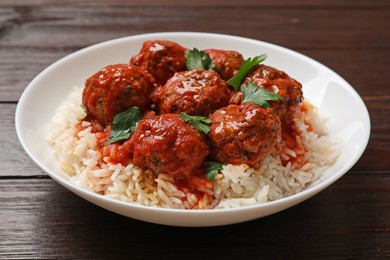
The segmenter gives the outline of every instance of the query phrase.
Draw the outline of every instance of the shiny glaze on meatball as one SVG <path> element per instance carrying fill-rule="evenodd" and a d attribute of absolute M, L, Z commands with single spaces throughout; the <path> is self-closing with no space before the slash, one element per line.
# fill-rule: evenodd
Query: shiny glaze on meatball
<path fill-rule="evenodd" d="M 82 98 L 82 103 L 86 108 L 88 116 L 95 119 L 104 126 L 111 123 L 115 115 L 126 110 L 131 107 L 138 106 L 141 112 L 146 112 L 149 108 L 151 101 L 149 96 L 152 90 L 151 76 L 138 67 L 125 64 L 117 64 L 105 67 L 86 80 Z"/>
<path fill-rule="evenodd" d="M 208 53 L 212 61 L 215 65 L 220 75 L 223 80 L 227 81 L 235 75 L 239 70 L 244 60 L 243 55 L 238 52 L 230 50 L 207 49 L 203 51 L 207 53 Z"/>
<path fill-rule="evenodd" d="M 202 115 L 207 116 L 219 108 L 227 105 L 230 99 L 230 90 L 225 83 L 214 70 L 203 70 L 197 69 L 195 70 L 187 71 L 175 73 L 173 77 L 167 81 L 165 85 L 156 91 L 153 95 L 158 107 L 159 113 L 177 113 L 184 112 L 190 115 Z"/>
<path fill-rule="evenodd" d="M 205 136 L 193 127 L 181 120 L 177 114 L 163 114 L 163 115 L 146 118 L 140 121 L 137 128 L 130 138 L 131 148 L 133 152 L 133 161 L 134 165 L 150 170 L 157 174 L 165 173 L 175 177 L 179 177 L 183 176 L 188 177 L 192 175 L 202 164 L 209 151 Z"/>
<path fill-rule="evenodd" d="M 215 111 L 210 118 L 212 122 L 211 127 L 211 131 L 208 135 L 210 140 L 211 158 L 221 163 L 242 164 L 247 164 L 253 167 L 258 167 L 262 159 L 273 152 L 276 147 L 281 140 L 281 126 L 279 118 L 273 112 L 270 108 L 266 109 L 251 103 L 244 103 L 240 105 L 233 104 Z"/>
<path fill-rule="evenodd" d="M 151 74 L 154 78 L 157 85 L 164 85 L 169 78 L 172 77 L 175 72 L 182 71 L 186 70 L 185 59 L 184 54 L 186 49 L 177 43 L 169 41 L 156 40 L 154 41 L 148 41 L 144 42 L 141 49 L 139 53 L 131 58 L 130 63 L 140 67 L 144 70 Z"/>
<path fill-rule="evenodd" d="M 263 64 L 260 64 L 250 71 L 250 72 L 244 80 L 244 84 L 251 82 L 255 83 L 258 86 L 265 89 L 275 93 L 282 97 L 284 101 L 278 101 L 276 102 L 270 101 L 271 106 L 276 114 L 281 118 L 282 122 L 290 121 L 294 117 L 296 112 L 301 105 L 303 98 L 302 85 L 297 81 L 289 76 L 284 72 Z"/>

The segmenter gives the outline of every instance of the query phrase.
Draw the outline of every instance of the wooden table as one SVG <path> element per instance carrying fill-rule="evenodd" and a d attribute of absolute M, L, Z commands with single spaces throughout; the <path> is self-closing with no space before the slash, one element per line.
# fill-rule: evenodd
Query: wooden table
<path fill-rule="evenodd" d="M 186 258 L 298 258 L 346 258 L 353 259 L 390 258 L 390 45 L 390 0 L 321 0 L 305 1 L 271 0 L 212 1 L 208 0 L 188 1 L 181 0 L 107 1 L 1 0 L 0 7 L 0 164 L 0 259 L 50 259 L 73 258 L 83 259 L 110 258 L 159 258 L 163 257 Z M 177 228 L 146 223 L 120 216 L 88 203 L 54 182 L 31 161 L 21 147 L 15 133 L 14 115 L 19 97 L 29 82 L 43 69 L 61 57 L 92 44 L 119 37 L 159 31 L 197 31 L 229 34 L 253 38 L 281 45 L 307 55 L 330 67 L 352 84 L 368 107 L 372 122 L 372 133 L 368 147 L 361 159 L 347 174 L 325 191 L 297 206 L 271 216 L 241 224 L 210 228 Z"/>

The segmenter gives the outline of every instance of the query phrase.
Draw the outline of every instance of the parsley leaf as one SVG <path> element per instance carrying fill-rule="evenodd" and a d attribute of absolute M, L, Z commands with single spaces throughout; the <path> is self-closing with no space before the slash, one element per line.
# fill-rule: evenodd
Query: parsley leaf
<path fill-rule="evenodd" d="M 190 116 L 183 112 L 182 111 L 179 115 L 179 116 L 183 121 L 188 123 L 192 125 L 194 127 L 206 134 L 210 133 L 210 129 L 209 125 L 211 122 L 211 120 L 206 117 L 202 116 Z"/>
<path fill-rule="evenodd" d="M 227 84 L 231 86 L 237 91 L 242 81 L 246 76 L 251 69 L 259 64 L 267 58 L 267 54 L 262 54 L 262 55 L 251 58 L 246 59 L 241 66 L 239 72 L 233 77 L 227 81 Z"/>
<path fill-rule="evenodd" d="M 270 104 L 266 101 L 277 101 L 282 100 L 284 99 L 277 94 L 276 94 L 263 88 L 259 87 L 254 83 L 250 81 L 246 87 L 243 83 L 243 85 L 241 85 L 241 91 L 243 95 L 243 97 L 241 103 L 250 102 L 248 103 L 253 103 L 266 108 L 270 107 Z"/>
<path fill-rule="evenodd" d="M 87 107 L 85 105 L 81 104 L 80 105 L 80 106 L 85 113 L 87 113 Z"/>
<path fill-rule="evenodd" d="M 142 115 L 140 114 L 139 109 L 138 107 L 133 107 L 123 112 L 117 114 L 114 118 L 113 123 L 112 130 L 109 136 L 109 139 L 104 145 L 112 144 L 113 143 L 121 140 L 125 140 L 129 138 L 131 134 L 135 131 L 138 122 L 142 119 Z"/>
<path fill-rule="evenodd" d="M 83 115 L 79 118 L 78 119 L 79 121 L 83 121 L 87 116 L 88 113 L 87 108 L 87 107 L 82 104 L 80 104 L 80 106 L 82 109 L 84 113 L 84 115 Z"/>
<path fill-rule="evenodd" d="M 211 181 L 213 181 L 215 177 L 218 173 L 220 171 L 223 169 L 223 164 L 216 162 L 209 162 L 209 164 L 206 170 L 205 177 Z"/>
<path fill-rule="evenodd" d="M 215 64 L 212 61 L 210 57 L 206 52 L 198 50 L 199 49 L 194 48 L 193 50 L 188 49 L 185 53 L 184 55 L 186 60 L 186 66 L 188 70 L 198 69 L 209 70 L 209 69 L 216 70 Z"/>

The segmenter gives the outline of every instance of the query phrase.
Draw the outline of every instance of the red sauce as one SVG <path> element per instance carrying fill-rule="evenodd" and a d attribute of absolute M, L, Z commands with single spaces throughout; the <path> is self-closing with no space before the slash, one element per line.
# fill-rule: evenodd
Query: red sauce
<path fill-rule="evenodd" d="M 244 83 L 253 82 L 258 86 L 277 93 L 282 97 L 282 101 L 270 101 L 271 108 L 265 109 L 253 104 L 229 105 L 229 99 L 239 103 L 240 95 L 232 94 L 225 81 L 237 72 L 243 61 L 242 55 L 232 51 L 208 50 L 213 61 L 220 70 L 220 75 L 213 71 L 186 71 L 184 54 L 187 49 L 175 43 L 166 41 L 145 42 L 139 54 L 131 58 L 130 64 L 117 64 L 107 66 L 86 80 L 83 96 L 83 103 L 86 108 L 88 116 L 84 120 L 91 123 L 93 133 L 96 133 L 97 144 L 100 154 L 100 163 L 107 162 L 125 164 L 132 163 L 148 172 L 153 172 L 149 178 L 162 174 L 168 174 L 172 177 L 177 188 L 187 193 L 195 194 L 199 200 L 209 195 L 201 191 L 212 188 L 212 182 L 205 177 L 205 164 L 210 160 L 226 163 L 240 164 L 245 163 L 255 168 L 261 163 L 261 159 L 277 150 L 288 149 L 296 153 L 296 157 L 282 158 L 282 162 L 285 166 L 290 162 L 303 165 L 306 150 L 295 137 L 301 133 L 295 128 L 292 118 L 297 114 L 308 112 L 314 108 L 307 103 L 302 104 L 303 96 L 301 84 L 283 72 L 269 66 L 259 65 L 244 79 Z M 113 117 L 133 106 L 138 106 L 143 117 L 130 139 L 106 145 L 111 132 Z M 210 133 L 206 135 L 183 121 L 177 114 L 182 111 L 191 115 L 204 115 L 212 120 Z M 80 121 L 77 125 L 77 130 L 81 131 L 85 128 Z M 305 122 L 309 131 L 313 128 L 309 123 Z"/>
<path fill-rule="evenodd" d="M 96 136 L 98 147 L 99 149 L 103 147 L 105 142 L 107 142 L 109 139 L 109 135 L 111 132 L 111 127 L 107 127 L 104 131 L 100 132 L 98 132 L 97 131 Z"/>
<path fill-rule="evenodd" d="M 300 132 L 295 126 L 293 122 L 288 123 L 284 122 L 282 125 L 282 141 L 284 146 L 289 149 L 296 153 L 296 157 L 290 156 L 289 155 L 289 159 L 282 158 L 282 162 L 285 167 L 289 162 L 294 163 L 297 167 L 302 166 L 306 163 L 305 156 L 306 151 L 307 153 L 307 148 L 297 141 L 297 136 L 301 136 Z M 302 113 L 307 113 L 314 109 L 312 105 L 306 102 L 303 102 L 302 106 L 300 107 L 299 116 L 301 112 Z M 308 132 L 312 131 L 313 129 L 310 123 L 305 120 L 304 119 L 304 123 Z"/>
<path fill-rule="evenodd" d="M 283 157 L 281 158 L 283 166 L 286 166 L 289 162 L 293 163 L 297 165 L 302 165 L 306 162 L 304 162 L 304 157 L 305 151 L 303 147 L 298 144 L 296 139 L 296 135 L 299 134 L 297 130 L 293 127 L 290 125 L 286 125 L 282 126 L 282 141 L 284 146 L 289 149 L 295 152 L 296 156 L 297 157 L 289 156 L 288 155 L 288 159 L 287 159 Z M 283 148 L 282 151 L 283 153 Z"/>
<path fill-rule="evenodd" d="M 180 119 L 177 114 L 171 115 L 165 114 L 162 118 L 151 114 L 139 122 L 139 126 L 130 139 L 120 142 L 104 145 L 109 139 L 111 131 L 111 126 L 107 126 L 103 131 L 96 133 L 97 145 L 101 155 L 100 163 L 106 162 L 117 163 L 124 165 L 131 163 L 144 169 L 148 169 L 156 174 L 165 173 L 173 177 L 175 186 L 187 193 L 192 193 L 200 200 L 205 194 L 198 190 L 204 190 L 212 187 L 211 182 L 205 176 L 205 170 L 202 165 L 204 158 L 208 155 L 208 150 L 205 137 L 192 127 Z"/>
<path fill-rule="evenodd" d="M 105 67 L 87 79 L 85 83 L 85 86 L 82 97 L 82 102 L 86 109 L 88 116 L 100 122 L 100 124 L 106 126 L 112 123 L 112 121 L 115 115 L 128 109 L 134 106 L 138 107 L 142 113 L 149 109 L 150 101 L 149 95 L 152 89 L 152 77 L 140 68 L 139 67 L 126 64 L 113 64 Z"/>
<path fill-rule="evenodd" d="M 307 102 L 303 102 L 301 108 L 301 112 L 304 113 L 308 113 L 312 111 L 313 109 L 314 111 L 314 106 Z M 305 119 L 304 122 L 307 127 L 307 131 L 313 131 L 313 128 L 310 122 Z"/>
<path fill-rule="evenodd" d="M 91 127 L 91 132 L 94 133 L 98 133 L 102 131 L 103 129 L 103 128 L 96 120 L 92 119 L 87 116 L 87 117 L 80 121 L 76 124 L 76 134 L 81 131 L 87 129 L 85 128 Z M 85 121 L 90 123 L 90 124 L 83 126 L 83 124 L 81 123 L 85 122 Z"/>
<path fill-rule="evenodd" d="M 113 143 L 114 144 L 104 145 L 109 140 L 109 136 L 111 132 L 111 126 L 108 126 L 102 131 L 96 133 L 97 146 L 100 152 L 101 156 L 100 164 L 103 160 L 103 159 L 115 164 L 119 163 L 123 165 L 131 164 L 132 154 L 129 148 L 129 141 Z"/>
<path fill-rule="evenodd" d="M 184 191 L 185 193 L 189 193 L 193 194 L 199 199 L 203 198 L 204 193 L 199 190 L 201 190 L 210 189 L 212 186 L 212 182 L 205 177 L 205 169 L 201 168 L 196 171 L 189 177 L 183 176 L 178 176 L 174 178 L 175 184 L 178 189 Z M 184 201 L 187 198 L 183 198 Z"/>

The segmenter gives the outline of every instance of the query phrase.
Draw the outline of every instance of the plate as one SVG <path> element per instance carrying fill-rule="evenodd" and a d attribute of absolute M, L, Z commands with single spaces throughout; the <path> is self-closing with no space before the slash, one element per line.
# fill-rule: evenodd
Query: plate
<path fill-rule="evenodd" d="M 91 202 L 113 212 L 139 220 L 166 225 L 199 227 L 226 225 L 256 219 L 284 210 L 309 198 L 326 188 L 346 173 L 357 161 L 365 150 L 370 134 L 370 120 L 366 107 L 357 92 L 340 76 L 325 66 L 308 57 L 288 49 L 272 44 L 256 40 L 233 36 L 217 34 L 186 32 L 169 32 L 133 36 L 116 39 L 91 46 L 69 55 L 52 64 L 33 79 L 21 96 L 16 111 L 15 123 L 18 137 L 24 149 L 34 162 L 52 178 L 70 191 Z M 238 50 L 246 57 L 253 57 L 265 52 L 268 57 L 265 63 L 284 71 L 302 83 L 305 98 L 316 106 L 328 119 L 326 124 L 330 134 L 337 140 L 341 155 L 333 166 L 326 171 L 319 181 L 298 194 L 275 201 L 234 209 L 194 210 L 181 210 L 149 207 L 131 204 L 108 198 L 82 189 L 70 182 L 68 176 L 61 169 L 45 134 L 48 125 L 58 107 L 76 86 L 83 86 L 85 79 L 107 65 L 118 63 L 127 63 L 132 55 L 138 53 L 144 41 L 157 39 L 174 41 L 188 48 L 195 47 L 199 49 L 213 48 Z"/>

